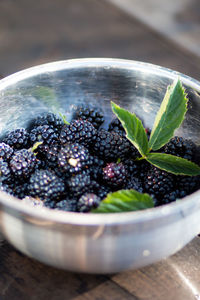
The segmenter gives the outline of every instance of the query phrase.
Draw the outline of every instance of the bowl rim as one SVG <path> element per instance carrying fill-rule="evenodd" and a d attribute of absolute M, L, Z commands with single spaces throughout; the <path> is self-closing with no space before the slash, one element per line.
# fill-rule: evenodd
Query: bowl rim
<path fill-rule="evenodd" d="M 95 214 L 74 212 L 68 212 L 45 208 L 39 209 L 33 209 L 33 207 L 25 203 L 21 203 L 17 198 L 0 191 L 0 205 L 1 209 L 15 210 L 22 215 L 57 223 L 64 224 L 83 225 L 87 226 L 96 225 L 110 225 L 134 223 L 150 221 L 166 217 L 170 215 L 177 214 L 184 215 L 184 211 L 194 211 L 197 206 L 200 207 L 200 190 L 190 195 L 185 197 L 179 201 L 174 202 L 157 207 L 151 208 L 144 210 L 129 212 L 99 214 Z M 110 68 L 124 68 L 137 70 L 154 74 L 161 74 L 173 80 L 178 77 L 185 84 L 196 90 L 200 90 L 200 82 L 186 75 L 171 69 L 150 63 L 132 60 L 113 58 L 80 58 L 78 59 L 73 59 L 50 62 L 19 71 L 0 80 L 0 91 L 22 80 L 47 72 L 60 71 L 69 68 L 97 67 Z"/>

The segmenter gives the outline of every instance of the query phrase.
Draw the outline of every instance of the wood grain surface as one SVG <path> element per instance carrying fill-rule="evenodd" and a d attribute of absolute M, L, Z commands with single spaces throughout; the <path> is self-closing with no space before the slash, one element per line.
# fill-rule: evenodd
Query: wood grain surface
<path fill-rule="evenodd" d="M 200 80 L 200 59 L 189 52 L 164 38 L 159 34 L 153 31 L 137 20 L 131 17 L 105 1 L 91 0 L 41 0 L 37 3 L 31 0 L 5 1 L 0 1 L 0 73 L 4 76 L 21 69 L 45 62 L 78 57 L 116 57 L 150 62 L 174 69 Z M 121 300 L 125 299 L 142 300 L 158 300 L 162 299 L 173 300 L 195 300 L 200 299 L 200 238 L 196 237 L 193 241 L 178 253 L 169 258 L 158 263 L 138 270 L 124 272 L 112 275 L 95 275 L 77 274 L 59 270 L 46 266 L 21 254 L 5 241 L 0 240 L 0 300 L 41 300 L 45 299 L 52 300 L 64 299 L 89 300 Z"/>

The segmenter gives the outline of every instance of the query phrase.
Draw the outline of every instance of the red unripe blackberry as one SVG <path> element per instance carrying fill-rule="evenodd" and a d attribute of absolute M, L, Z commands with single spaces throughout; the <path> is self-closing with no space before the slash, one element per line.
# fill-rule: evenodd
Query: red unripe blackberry
<path fill-rule="evenodd" d="M 15 149 L 17 149 L 28 148 L 30 144 L 29 143 L 29 134 L 26 129 L 22 128 L 18 128 L 20 129 L 16 129 L 8 133 L 3 140 L 3 142 L 7 144 Z"/>
<path fill-rule="evenodd" d="M 93 126 L 97 129 L 101 126 L 104 121 L 104 117 L 102 112 L 100 108 L 98 108 L 90 106 L 82 106 L 78 107 L 73 116 L 74 119 L 79 119 L 86 120 L 93 124 Z"/>
<path fill-rule="evenodd" d="M 91 209 L 96 208 L 98 207 L 101 201 L 101 199 L 95 194 L 91 193 L 87 193 L 83 195 L 82 195 L 79 199 L 77 203 L 77 211 L 80 212 L 89 212 Z"/>
<path fill-rule="evenodd" d="M 74 120 L 68 125 L 64 125 L 61 131 L 59 139 L 61 143 L 61 144 L 72 143 L 78 143 L 83 145 L 87 147 L 89 147 L 96 141 L 97 131 L 93 125 L 89 122 L 85 120 Z"/>
<path fill-rule="evenodd" d="M 105 167 L 103 169 L 103 179 L 106 183 L 108 185 L 112 187 L 113 188 L 117 188 L 122 187 L 125 185 L 127 177 L 126 169 L 122 163 L 110 163 Z"/>

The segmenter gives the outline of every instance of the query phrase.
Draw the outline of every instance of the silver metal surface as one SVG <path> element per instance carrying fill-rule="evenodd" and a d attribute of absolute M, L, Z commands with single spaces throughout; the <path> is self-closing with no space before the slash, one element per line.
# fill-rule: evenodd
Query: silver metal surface
<path fill-rule="evenodd" d="M 174 253 L 179 250 L 200 232 L 200 192 L 198 191 L 180 201 L 163 206 L 143 211 L 111 214 L 86 214 L 56 211 L 48 209 L 35 209 L 20 201 L 2 192 L 0 194 L 0 228 L 6 239 L 18 249 L 29 256 L 56 267 L 79 272 L 98 273 L 111 273 L 120 271 L 125 269 L 138 268 L 157 261 Z M 11 129 L 23 126 L 27 126 L 30 119 L 43 111 L 58 111 L 66 113 L 69 121 L 73 107 L 80 103 L 86 103 L 91 102 L 103 108 L 106 116 L 105 128 L 113 116 L 110 107 L 110 99 L 124 107 L 137 113 L 145 122 L 146 126 L 151 127 L 156 113 L 162 100 L 168 85 L 179 76 L 189 94 L 189 102 L 187 115 L 182 127 L 178 130 L 178 134 L 190 138 L 200 145 L 200 123 L 199 119 L 200 109 L 200 83 L 182 74 L 154 65 L 139 62 L 115 59 L 93 58 L 95 59 L 79 59 L 50 63 L 19 72 L 0 81 L 0 124 L 1 136 Z"/>

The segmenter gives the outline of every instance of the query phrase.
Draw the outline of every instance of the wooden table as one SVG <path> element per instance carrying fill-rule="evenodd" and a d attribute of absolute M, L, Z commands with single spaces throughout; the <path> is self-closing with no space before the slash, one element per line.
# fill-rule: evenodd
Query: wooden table
<path fill-rule="evenodd" d="M 161 36 L 136 20 L 105 1 L 91 0 L 41 0 L 36 6 L 34 1 L 20 0 L 15 2 L 5 1 L 0 2 L 0 24 L 1 32 L 8 34 L 7 45 L 0 47 L 0 70 L 4 76 L 12 72 L 34 65 L 50 61 L 78 57 L 116 57 L 150 62 L 174 69 L 200 80 L 200 59 Z M 121 300 L 125 299 L 150 300 L 164 299 L 171 300 L 194 300 L 200 299 L 200 237 L 196 238 L 177 254 L 156 264 L 134 271 L 128 271 L 112 275 L 96 275 L 76 274 L 51 268 L 24 256 L 5 241 L 0 240 L 0 300 L 38 300 L 42 299 L 55 300 L 59 299 L 88 300 Z M 14 25 L 15 30 L 11 31 Z"/>

